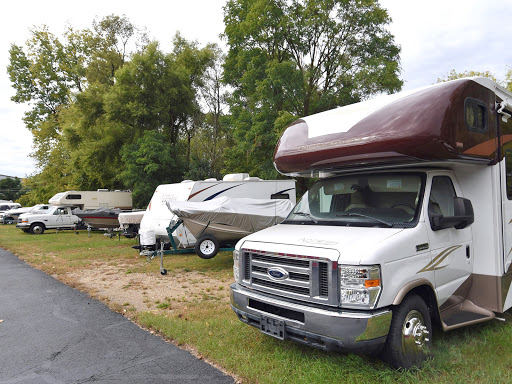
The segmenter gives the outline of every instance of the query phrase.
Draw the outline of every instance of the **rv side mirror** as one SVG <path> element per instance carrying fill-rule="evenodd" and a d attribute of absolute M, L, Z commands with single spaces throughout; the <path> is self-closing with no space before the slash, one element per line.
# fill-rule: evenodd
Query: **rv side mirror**
<path fill-rule="evenodd" d="M 435 231 L 448 228 L 463 229 L 474 223 L 474 214 L 472 205 L 470 200 L 459 197 L 454 197 L 454 216 L 450 216 L 446 217 L 441 214 L 437 213 L 432 204 L 429 204 L 428 212 L 431 226 L 431 229 Z"/>
<path fill-rule="evenodd" d="M 474 213 L 471 201 L 467 199 L 459 197 L 454 197 L 454 210 L 455 216 L 453 217 L 459 221 L 459 222 L 453 226 L 457 229 L 463 229 L 471 225 L 474 221 Z"/>

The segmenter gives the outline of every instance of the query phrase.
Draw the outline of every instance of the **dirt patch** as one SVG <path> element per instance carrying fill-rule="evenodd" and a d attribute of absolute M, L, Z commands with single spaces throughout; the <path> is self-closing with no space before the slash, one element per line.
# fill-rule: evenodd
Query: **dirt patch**
<path fill-rule="evenodd" d="M 229 281 L 221 281 L 207 276 L 203 273 L 195 271 L 171 272 L 167 275 L 143 273 L 133 273 L 127 272 L 128 268 L 121 265 L 112 266 L 98 263 L 91 269 L 85 269 L 78 272 L 71 272 L 59 277 L 63 281 L 80 289 L 87 291 L 90 295 L 106 301 L 111 305 L 124 307 L 125 311 L 135 311 L 140 312 L 149 311 L 156 312 L 163 311 L 167 313 L 181 310 L 190 304 L 207 301 L 229 302 Z"/>

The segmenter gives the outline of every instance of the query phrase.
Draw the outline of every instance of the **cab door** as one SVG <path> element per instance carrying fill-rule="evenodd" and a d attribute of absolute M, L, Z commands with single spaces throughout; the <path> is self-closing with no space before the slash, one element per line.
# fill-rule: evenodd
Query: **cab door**
<path fill-rule="evenodd" d="M 435 214 L 447 217 L 454 216 L 454 197 L 462 197 L 461 190 L 452 174 L 448 173 L 436 172 L 429 176 L 430 189 L 427 194 L 424 207 L 426 212 L 427 228 L 431 252 L 431 262 L 423 270 L 428 271 L 434 271 L 436 290 L 439 305 L 447 307 L 463 301 L 469 293 L 470 283 L 469 278 L 472 272 L 473 259 L 472 254 L 472 237 L 471 226 L 463 229 L 447 228 L 436 230 L 432 229 L 430 217 Z"/>

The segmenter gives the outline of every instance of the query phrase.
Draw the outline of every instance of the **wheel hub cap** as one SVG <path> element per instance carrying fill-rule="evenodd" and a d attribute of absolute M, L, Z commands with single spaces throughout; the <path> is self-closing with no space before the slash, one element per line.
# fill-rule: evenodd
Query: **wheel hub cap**
<path fill-rule="evenodd" d="M 413 310 L 407 315 L 403 324 L 402 335 L 402 344 L 404 355 L 415 355 L 424 351 L 426 344 L 429 340 L 428 336 L 429 332 L 424 324 L 424 319 L 420 312 Z"/>
<path fill-rule="evenodd" d="M 200 245 L 200 249 L 203 254 L 211 254 L 214 250 L 215 247 L 213 241 L 209 240 L 204 240 Z"/>

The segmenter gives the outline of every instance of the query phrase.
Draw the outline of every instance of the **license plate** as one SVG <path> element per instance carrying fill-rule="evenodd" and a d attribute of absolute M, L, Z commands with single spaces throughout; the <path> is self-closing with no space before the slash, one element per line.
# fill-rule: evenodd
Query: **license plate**
<path fill-rule="evenodd" d="M 261 332 L 279 339 L 284 340 L 285 336 L 285 324 L 283 320 L 276 319 L 269 317 L 265 316 L 261 316 L 260 323 L 260 328 Z"/>

